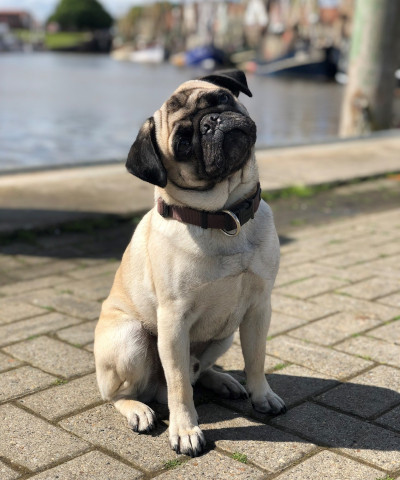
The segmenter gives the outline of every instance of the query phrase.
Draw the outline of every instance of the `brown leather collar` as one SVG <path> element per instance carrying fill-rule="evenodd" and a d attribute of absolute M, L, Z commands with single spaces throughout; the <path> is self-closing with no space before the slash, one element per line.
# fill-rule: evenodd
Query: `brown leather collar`
<path fill-rule="evenodd" d="M 222 210 L 215 212 L 211 212 L 193 209 L 188 207 L 171 205 L 167 205 L 162 198 L 158 198 L 157 205 L 157 210 L 159 214 L 165 218 L 171 218 L 181 222 L 199 226 L 204 229 L 210 228 L 219 229 L 231 236 L 237 235 L 239 233 L 241 226 L 253 218 L 259 206 L 261 199 L 261 190 L 259 182 L 255 192 L 245 200 L 232 206 L 229 210 Z M 227 233 L 233 231 L 235 233 Z"/>

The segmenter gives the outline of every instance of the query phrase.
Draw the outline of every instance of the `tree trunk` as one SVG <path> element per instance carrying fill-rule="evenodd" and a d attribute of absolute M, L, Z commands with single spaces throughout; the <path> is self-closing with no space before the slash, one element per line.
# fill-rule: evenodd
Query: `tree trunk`
<path fill-rule="evenodd" d="M 394 75 L 395 71 L 400 65 L 400 0 L 357 0 L 353 23 L 349 68 L 349 76 L 343 103 L 339 136 L 354 136 L 366 134 L 372 131 L 392 128 L 392 109 L 394 97 L 395 79 Z"/>

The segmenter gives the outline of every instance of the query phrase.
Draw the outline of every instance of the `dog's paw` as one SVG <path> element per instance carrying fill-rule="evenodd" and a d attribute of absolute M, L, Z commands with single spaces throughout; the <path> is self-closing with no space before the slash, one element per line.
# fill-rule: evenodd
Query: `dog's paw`
<path fill-rule="evenodd" d="M 200 428 L 198 426 L 194 426 L 193 428 L 185 430 L 183 429 L 175 429 L 170 427 L 169 439 L 171 448 L 177 453 L 187 455 L 193 457 L 199 456 L 204 450 L 206 443 L 204 435 Z"/>
<path fill-rule="evenodd" d="M 252 397 L 252 405 L 254 409 L 258 412 L 265 414 L 269 413 L 276 415 L 285 413 L 287 410 L 286 406 L 284 402 L 277 394 L 271 390 L 260 398 L 256 398 Z"/>
<path fill-rule="evenodd" d="M 133 431 L 140 433 L 148 433 L 153 430 L 157 423 L 156 416 L 155 412 L 149 407 L 147 405 L 140 402 L 135 402 L 134 407 L 130 411 L 127 417 L 128 421 L 128 425 L 132 428 Z"/>
<path fill-rule="evenodd" d="M 194 457 L 200 455 L 204 450 L 206 443 L 203 433 L 197 424 L 197 413 L 194 406 L 181 405 L 172 410 L 171 408 L 169 427 L 169 439 L 171 447 L 175 452 L 187 455 Z"/>
<path fill-rule="evenodd" d="M 200 380 L 201 385 L 211 390 L 217 394 L 224 398 L 235 399 L 243 399 L 248 398 L 248 394 L 244 387 L 235 379 L 230 375 L 226 373 L 216 371 L 212 369 L 208 369 L 202 376 Z"/>

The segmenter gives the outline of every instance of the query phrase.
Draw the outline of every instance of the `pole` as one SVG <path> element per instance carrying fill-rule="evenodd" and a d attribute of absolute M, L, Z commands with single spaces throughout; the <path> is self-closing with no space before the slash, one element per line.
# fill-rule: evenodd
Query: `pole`
<path fill-rule="evenodd" d="M 392 125 L 392 111 L 394 96 L 395 80 L 394 75 L 395 71 L 400 65 L 400 0 L 357 0 L 354 14 L 349 67 L 349 75 L 342 108 L 339 136 L 355 136 L 369 133 L 376 130 L 389 129 Z"/>

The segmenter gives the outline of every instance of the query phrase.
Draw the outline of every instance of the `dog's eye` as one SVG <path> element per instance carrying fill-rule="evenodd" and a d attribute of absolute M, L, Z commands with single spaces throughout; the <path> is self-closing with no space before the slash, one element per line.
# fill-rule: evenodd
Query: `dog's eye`
<path fill-rule="evenodd" d="M 225 93 L 221 93 L 218 98 L 220 104 L 226 104 L 230 102 L 230 97 L 229 95 Z"/>
<path fill-rule="evenodd" d="M 177 153 L 180 154 L 187 154 L 190 152 L 191 148 L 191 141 L 190 139 L 186 137 L 183 137 L 179 139 L 177 146 Z"/>

